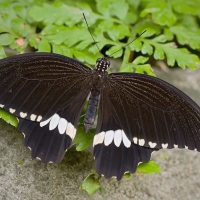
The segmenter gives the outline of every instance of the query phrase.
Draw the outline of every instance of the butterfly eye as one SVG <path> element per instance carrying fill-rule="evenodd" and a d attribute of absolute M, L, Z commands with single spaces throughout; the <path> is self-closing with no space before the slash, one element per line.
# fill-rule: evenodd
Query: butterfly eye
<path fill-rule="evenodd" d="M 109 67 L 110 65 L 110 61 L 108 59 L 106 62 Z"/>
<path fill-rule="evenodd" d="M 99 58 L 98 58 L 96 62 L 97 63 L 98 63 L 103 59 Z"/>

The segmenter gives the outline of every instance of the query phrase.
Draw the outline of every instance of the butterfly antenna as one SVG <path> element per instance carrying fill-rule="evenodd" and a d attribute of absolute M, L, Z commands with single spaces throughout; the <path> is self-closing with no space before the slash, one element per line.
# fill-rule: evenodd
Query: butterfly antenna
<path fill-rule="evenodd" d="M 108 56 L 110 57 L 124 48 L 129 45 L 137 39 L 146 32 L 146 30 L 144 31 L 133 40 L 124 46 L 120 49 L 116 51 L 110 55 Z"/>
<path fill-rule="evenodd" d="M 104 56 L 101 52 L 99 47 L 98 47 L 97 43 L 94 38 L 91 32 L 88 24 L 84 13 L 83 12 L 83 16 L 87 26 L 89 32 L 95 44 L 98 49 L 100 54 L 104 57 Z"/>

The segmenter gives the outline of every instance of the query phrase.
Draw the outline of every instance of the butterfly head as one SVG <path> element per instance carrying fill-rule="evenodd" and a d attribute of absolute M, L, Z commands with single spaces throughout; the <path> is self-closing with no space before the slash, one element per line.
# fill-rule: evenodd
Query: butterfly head
<path fill-rule="evenodd" d="M 97 71 L 102 72 L 108 71 L 106 70 L 108 69 L 110 65 L 110 61 L 105 58 L 98 58 L 96 62 L 96 67 Z"/>

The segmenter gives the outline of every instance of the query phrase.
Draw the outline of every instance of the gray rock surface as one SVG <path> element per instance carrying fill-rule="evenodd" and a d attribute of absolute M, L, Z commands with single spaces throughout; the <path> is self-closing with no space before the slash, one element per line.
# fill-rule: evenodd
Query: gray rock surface
<path fill-rule="evenodd" d="M 63 161 L 59 164 L 44 164 L 36 160 L 31 160 L 29 149 L 23 147 L 23 136 L 13 127 L 0 119 L 0 200 L 51 200 L 66 200 L 83 199 L 97 200 L 104 199 L 129 200 L 127 199 L 142 200 L 193 200 L 200 199 L 200 153 L 192 151 L 175 149 L 171 150 L 161 150 L 153 154 L 152 157 L 161 167 L 163 171 L 159 174 L 147 175 L 140 175 L 134 174 L 130 179 L 124 179 L 119 182 L 114 179 L 108 180 L 102 177 L 101 184 L 105 188 L 105 192 L 98 192 L 92 196 L 88 196 L 84 191 L 78 190 L 84 178 L 90 173 L 93 168 L 93 159 L 92 155 L 89 151 L 80 152 L 76 152 L 73 148 L 68 151 Z M 200 105 L 200 71 L 196 71 L 173 69 L 168 72 L 156 71 L 157 77 L 166 80 L 184 91 Z"/>

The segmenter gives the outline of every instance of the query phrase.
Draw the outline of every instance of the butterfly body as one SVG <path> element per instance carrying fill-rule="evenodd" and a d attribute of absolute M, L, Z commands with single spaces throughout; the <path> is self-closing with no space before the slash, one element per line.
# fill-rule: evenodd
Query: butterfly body
<path fill-rule="evenodd" d="M 99 58 L 97 61 L 97 63 L 96 67 L 93 71 L 93 80 L 91 84 L 91 93 L 89 99 L 88 106 L 86 112 L 86 114 L 84 120 L 84 124 L 86 132 L 91 128 L 94 123 L 96 116 L 97 108 L 100 95 L 106 81 L 107 75 L 108 77 L 107 69 L 110 65 L 110 63 L 107 59 L 103 58 Z"/>
<path fill-rule="evenodd" d="M 31 155 L 33 159 L 38 158 L 45 163 L 52 162 L 57 163 L 61 162 L 65 153 L 71 146 L 75 136 L 81 112 L 88 97 L 90 95 L 84 121 L 85 130 L 88 131 L 93 125 L 98 109 L 98 117 L 95 135 L 93 142 L 93 154 L 95 158 L 95 168 L 98 173 L 104 175 L 106 178 L 115 177 L 120 180 L 125 172 L 135 172 L 139 162 L 149 162 L 152 152 L 164 148 L 185 148 L 200 151 L 200 109 L 198 105 L 185 94 L 173 86 L 157 78 L 146 75 L 133 73 L 116 73 L 108 74 L 107 70 L 110 64 L 108 60 L 104 58 L 98 59 L 95 69 L 91 70 L 82 63 L 70 58 L 56 54 L 50 53 L 34 53 L 32 54 L 24 54 L 7 58 L 0 60 L 0 106 L 14 114 L 19 120 L 18 130 L 24 133 L 25 139 L 25 146 L 29 147 L 32 151 Z"/>

